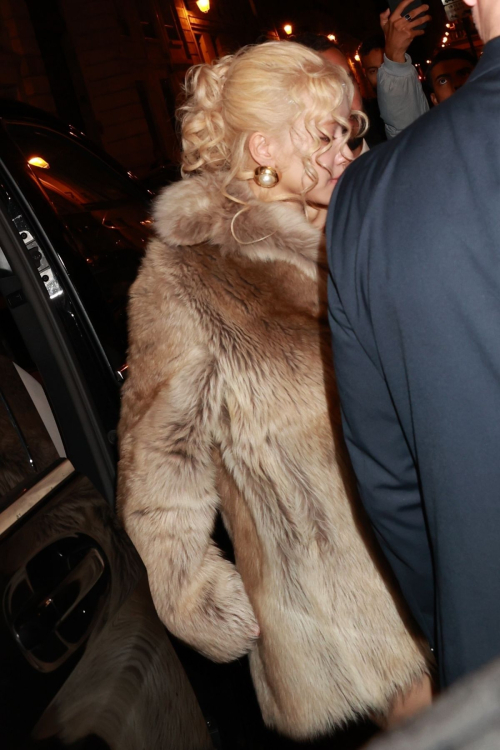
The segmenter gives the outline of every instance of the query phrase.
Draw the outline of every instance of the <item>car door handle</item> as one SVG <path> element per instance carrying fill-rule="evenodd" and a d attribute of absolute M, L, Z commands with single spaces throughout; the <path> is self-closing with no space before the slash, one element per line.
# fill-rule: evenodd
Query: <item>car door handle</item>
<path fill-rule="evenodd" d="M 100 581 L 106 571 L 106 564 L 99 550 L 94 547 L 87 550 L 85 555 L 68 574 L 48 591 L 40 592 L 34 591 L 32 596 L 25 603 L 13 622 L 13 628 L 23 647 L 27 650 L 31 650 L 42 644 L 56 631 L 60 629 L 86 596 L 89 607 L 98 608 L 99 598 L 87 596 Z M 87 612 L 89 621 L 93 619 L 93 612 Z"/>

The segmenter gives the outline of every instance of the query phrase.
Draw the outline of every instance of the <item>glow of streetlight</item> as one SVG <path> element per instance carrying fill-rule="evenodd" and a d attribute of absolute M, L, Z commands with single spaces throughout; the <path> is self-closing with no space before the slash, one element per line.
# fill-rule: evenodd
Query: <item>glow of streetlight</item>
<path fill-rule="evenodd" d="M 210 0 L 196 0 L 196 3 L 198 7 L 201 12 L 206 13 L 210 10 Z"/>
<path fill-rule="evenodd" d="M 291 24 L 285 24 L 283 28 L 284 31 L 288 36 L 292 34 L 293 30 L 293 28 Z"/>
<path fill-rule="evenodd" d="M 331 41 L 336 41 L 336 36 L 333 34 L 328 34 L 327 38 Z"/>
<path fill-rule="evenodd" d="M 443 44 L 445 44 L 449 41 L 448 38 L 449 37 L 444 36 L 442 42 L 443 40 Z"/>

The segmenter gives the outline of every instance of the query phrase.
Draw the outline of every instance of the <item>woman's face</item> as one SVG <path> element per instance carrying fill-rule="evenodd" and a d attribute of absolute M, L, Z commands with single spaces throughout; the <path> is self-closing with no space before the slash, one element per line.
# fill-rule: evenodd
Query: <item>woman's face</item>
<path fill-rule="evenodd" d="M 341 125 L 333 121 L 326 120 L 320 124 L 321 133 L 317 133 L 321 143 L 318 153 L 313 154 L 311 158 L 318 177 L 318 182 L 306 195 L 306 202 L 320 206 L 328 206 L 333 191 L 338 181 L 348 165 L 354 158 L 347 144 L 343 144 L 345 137 L 345 130 Z M 307 131 L 303 122 L 299 121 L 292 134 L 288 134 L 283 140 L 282 152 L 278 154 L 277 162 L 281 172 L 281 178 L 278 189 L 289 194 L 300 196 L 306 188 L 314 182 L 305 172 L 302 154 L 309 152 L 313 143 L 313 138 Z M 348 121 L 350 113 L 347 102 L 340 109 L 339 114 Z M 329 145 L 329 139 L 325 136 L 330 136 L 332 142 L 329 148 L 322 154 L 322 147 Z"/>

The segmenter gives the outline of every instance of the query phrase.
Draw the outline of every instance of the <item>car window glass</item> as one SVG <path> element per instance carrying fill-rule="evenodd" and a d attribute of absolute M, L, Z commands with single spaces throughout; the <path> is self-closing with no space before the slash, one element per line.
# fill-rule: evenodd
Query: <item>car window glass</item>
<path fill-rule="evenodd" d="M 149 203 L 145 194 L 130 180 L 76 140 L 48 128 L 22 123 L 11 122 L 6 125 L 9 133 L 31 166 L 41 189 L 71 236 L 73 242 L 85 265 L 85 273 L 76 274 L 72 280 L 79 291 L 89 293 L 85 278 L 90 273 L 105 306 L 114 323 L 115 332 L 110 334 L 110 342 L 102 341 L 105 348 L 107 343 L 114 349 L 118 348 L 124 361 L 126 346 L 126 309 L 129 287 L 135 278 L 150 232 Z M 102 306 L 96 305 L 86 309 L 90 317 L 103 314 Z M 96 331 L 101 331 L 102 325 L 96 325 Z"/>
<path fill-rule="evenodd" d="M 2 504 L 2 498 L 21 482 L 31 478 L 51 465 L 57 458 L 66 455 L 58 428 L 46 395 L 40 375 L 32 361 L 13 320 L 8 306 L 2 294 L 0 294 L 0 508 Z"/>

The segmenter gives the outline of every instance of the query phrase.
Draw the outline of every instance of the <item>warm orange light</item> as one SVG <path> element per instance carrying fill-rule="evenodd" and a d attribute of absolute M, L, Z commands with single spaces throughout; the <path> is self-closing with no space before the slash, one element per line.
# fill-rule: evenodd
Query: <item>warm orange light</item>
<path fill-rule="evenodd" d="M 360 58 L 359 54 L 356 54 L 354 58 L 357 62 L 360 62 Z"/>
<path fill-rule="evenodd" d="M 44 169 L 49 169 L 50 167 L 49 163 L 44 159 L 42 157 L 36 156 L 32 156 L 28 161 L 29 164 L 36 167 Z"/>
<path fill-rule="evenodd" d="M 210 10 L 210 0 L 196 0 L 196 3 L 198 7 L 201 12 L 206 13 Z"/>
<path fill-rule="evenodd" d="M 449 23 L 447 23 L 446 26 L 447 28 L 451 28 L 451 24 Z"/>
<path fill-rule="evenodd" d="M 448 42 L 448 38 L 445 36 L 442 41 L 443 41 L 443 44 L 446 44 Z"/>
<path fill-rule="evenodd" d="M 447 31 L 446 33 L 445 31 L 445 36 L 448 37 L 449 37 L 449 33 L 451 33 Z"/>
<path fill-rule="evenodd" d="M 331 41 L 336 41 L 336 36 L 334 34 L 330 34 L 326 37 Z"/>
<path fill-rule="evenodd" d="M 428 64 L 431 64 L 431 60 L 426 60 L 427 65 Z"/>
<path fill-rule="evenodd" d="M 293 28 L 291 24 L 285 24 L 283 28 L 283 29 L 287 35 L 291 35 L 293 31 Z"/>

